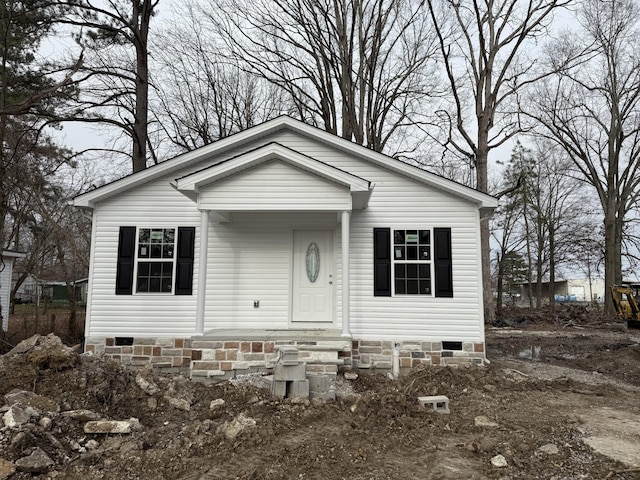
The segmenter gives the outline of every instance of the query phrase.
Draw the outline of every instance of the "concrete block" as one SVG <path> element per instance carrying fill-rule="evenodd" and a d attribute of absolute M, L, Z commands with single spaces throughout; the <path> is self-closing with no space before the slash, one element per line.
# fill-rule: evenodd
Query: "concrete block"
<path fill-rule="evenodd" d="M 309 394 L 309 398 L 313 400 L 314 399 L 318 399 L 327 401 L 330 400 L 335 400 L 336 396 L 334 391 L 320 392 L 314 391 L 310 391 Z"/>
<path fill-rule="evenodd" d="M 309 398 L 309 380 L 296 380 L 288 383 L 287 387 L 288 387 L 287 397 L 292 398 Z"/>
<path fill-rule="evenodd" d="M 299 363 L 295 365 L 288 365 L 280 363 L 276 365 L 274 372 L 274 379 L 280 381 L 298 381 L 305 380 L 306 376 L 306 365 L 303 363 Z"/>
<path fill-rule="evenodd" d="M 292 346 L 284 345 L 277 348 L 280 356 L 280 360 L 283 365 L 295 365 L 299 363 L 299 352 L 297 348 Z"/>
<path fill-rule="evenodd" d="M 285 381 L 272 380 L 270 389 L 271 395 L 281 398 L 285 398 L 287 394 L 287 382 Z"/>
<path fill-rule="evenodd" d="M 435 396 L 428 396 L 418 397 L 418 402 L 426 407 L 432 408 L 435 412 L 445 414 L 450 414 L 449 405 L 449 400 L 447 396 L 441 395 Z"/>
<path fill-rule="evenodd" d="M 329 391 L 332 385 L 332 379 L 330 375 L 311 374 L 306 377 L 309 382 L 309 388 L 310 392 L 325 392 Z"/>

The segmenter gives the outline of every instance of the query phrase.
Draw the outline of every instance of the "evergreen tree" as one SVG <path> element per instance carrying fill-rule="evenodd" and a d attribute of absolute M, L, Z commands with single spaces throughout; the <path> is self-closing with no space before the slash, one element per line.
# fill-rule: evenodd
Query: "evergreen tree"
<path fill-rule="evenodd" d="M 52 172 L 63 162 L 68 152 L 58 147 L 43 130 L 55 116 L 56 110 L 72 90 L 70 83 L 70 74 L 58 79 L 45 62 L 38 60 L 38 50 L 43 40 L 52 33 L 59 9 L 50 2 L 41 0 L 13 1 L 9 0 L 0 4 L 0 53 L 2 61 L 0 67 L 0 247 L 7 247 L 15 241 L 13 232 L 19 213 L 19 206 L 25 203 L 32 190 L 29 186 L 46 182 L 48 172 Z"/>

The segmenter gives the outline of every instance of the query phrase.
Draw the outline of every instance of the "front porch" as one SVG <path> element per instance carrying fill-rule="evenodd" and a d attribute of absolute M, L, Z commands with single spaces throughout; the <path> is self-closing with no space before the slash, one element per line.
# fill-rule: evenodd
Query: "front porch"
<path fill-rule="evenodd" d="M 192 336 L 191 343 L 192 360 L 190 377 L 225 379 L 238 374 L 258 371 L 269 372 L 274 368 L 279 359 L 281 346 L 295 347 L 299 351 L 298 358 L 305 363 L 307 372 L 336 375 L 339 368 L 345 365 L 344 357 L 350 357 L 352 344 L 350 339 L 345 339 L 339 329 L 302 329 L 298 330 L 276 329 L 213 329 L 200 336 Z"/>

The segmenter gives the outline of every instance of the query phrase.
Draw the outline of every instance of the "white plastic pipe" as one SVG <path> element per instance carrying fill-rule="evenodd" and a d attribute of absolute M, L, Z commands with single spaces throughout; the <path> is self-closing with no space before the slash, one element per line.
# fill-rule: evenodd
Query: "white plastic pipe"
<path fill-rule="evenodd" d="M 392 364 L 392 375 L 394 379 L 398 378 L 399 377 L 400 369 L 400 362 L 399 351 L 400 351 L 399 347 L 395 346 L 393 349 Z"/>

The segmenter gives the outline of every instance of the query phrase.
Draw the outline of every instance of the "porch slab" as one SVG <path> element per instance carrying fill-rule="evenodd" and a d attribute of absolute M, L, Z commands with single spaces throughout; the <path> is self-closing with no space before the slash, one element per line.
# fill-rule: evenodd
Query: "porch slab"
<path fill-rule="evenodd" d="M 313 341 L 346 341 L 350 339 L 342 336 L 341 329 L 237 329 L 214 329 L 206 332 L 201 336 L 193 336 L 192 340 L 203 341 L 292 341 L 298 342 Z"/>

